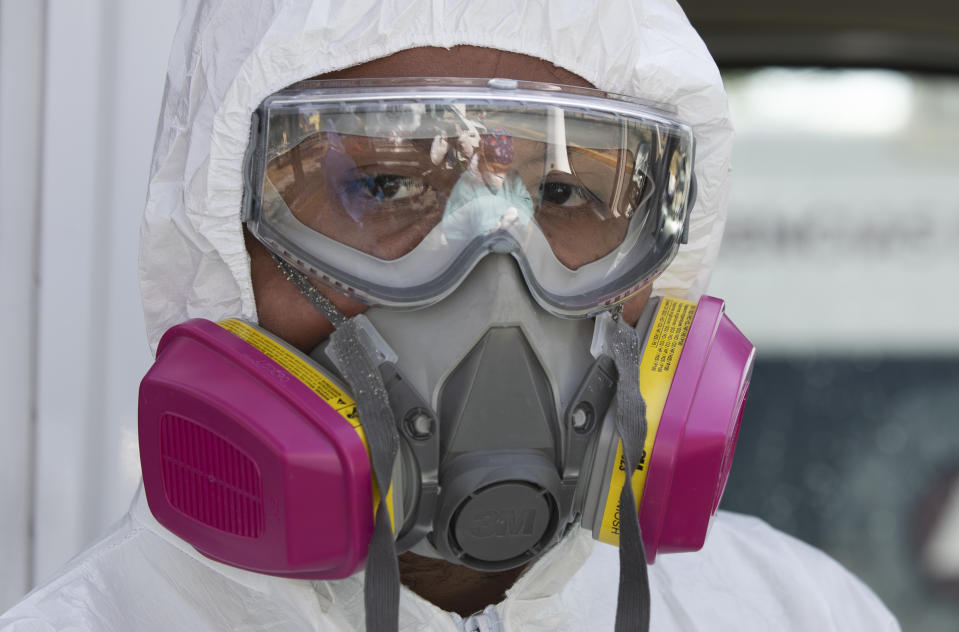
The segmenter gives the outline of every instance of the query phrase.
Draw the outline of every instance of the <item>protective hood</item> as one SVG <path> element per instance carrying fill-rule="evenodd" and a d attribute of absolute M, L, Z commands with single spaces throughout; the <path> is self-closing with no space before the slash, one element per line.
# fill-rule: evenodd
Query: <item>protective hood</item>
<path fill-rule="evenodd" d="M 654 287 L 655 293 L 696 300 L 704 290 L 717 255 L 725 219 L 732 131 L 720 75 L 704 44 L 673 0 L 583 2 L 579 0 L 558 0 L 549 2 L 412 0 L 400 3 L 362 0 L 346 3 L 305 0 L 238 5 L 224 0 L 192 0 L 187 3 L 173 45 L 155 147 L 141 239 L 139 274 L 149 341 L 154 350 L 163 331 L 191 317 L 257 319 L 249 267 L 240 221 L 243 158 L 250 134 L 251 112 L 270 94 L 299 80 L 373 60 L 411 47 L 475 45 L 542 58 L 585 78 L 598 88 L 671 105 L 695 131 L 698 195 L 691 219 L 689 241 Z"/>

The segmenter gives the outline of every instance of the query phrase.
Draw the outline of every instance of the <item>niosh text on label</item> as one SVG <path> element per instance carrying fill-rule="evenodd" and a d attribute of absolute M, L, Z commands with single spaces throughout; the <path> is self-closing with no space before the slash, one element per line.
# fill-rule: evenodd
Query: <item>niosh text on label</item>
<path fill-rule="evenodd" d="M 646 481 L 648 457 L 652 452 L 666 400 L 684 344 L 696 310 L 696 302 L 663 297 L 640 362 L 639 388 L 647 406 L 647 433 L 641 458 L 631 477 L 631 485 L 639 507 Z M 618 546 L 621 526 L 619 495 L 625 480 L 625 463 L 621 442 L 619 442 L 610 470 L 608 490 L 598 540 Z"/>

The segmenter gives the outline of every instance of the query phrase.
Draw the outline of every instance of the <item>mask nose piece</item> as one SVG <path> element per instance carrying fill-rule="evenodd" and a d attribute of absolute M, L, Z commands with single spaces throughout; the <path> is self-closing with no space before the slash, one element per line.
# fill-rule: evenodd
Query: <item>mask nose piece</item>
<path fill-rule="evenodd" d="M 489 245 L 489 251 L 494 254 L 507 255 L 512 253 L 518 249 L 516 241 L 510 238 L 500 237 L 493 240 Z"/>

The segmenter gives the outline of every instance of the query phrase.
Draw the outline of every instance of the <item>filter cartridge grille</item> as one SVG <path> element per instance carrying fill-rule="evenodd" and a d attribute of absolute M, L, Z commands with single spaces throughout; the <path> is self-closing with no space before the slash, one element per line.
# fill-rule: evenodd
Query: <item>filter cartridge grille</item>
<path fill-rule="evenodd" d="M 261 477 L 256 464 L 233 444 L 207 429 L 178 415 L 166 414 L 160 419 L 160 444 L 164 493 L 170 505 L 197 521 L 214 528 L 235 535 L 256 538 L 262 533 L 265 524 Z"/>

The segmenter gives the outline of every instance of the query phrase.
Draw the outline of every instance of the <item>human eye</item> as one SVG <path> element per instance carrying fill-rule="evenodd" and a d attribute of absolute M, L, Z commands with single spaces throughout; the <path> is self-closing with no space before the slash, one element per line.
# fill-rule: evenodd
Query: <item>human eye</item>
<path fill-rule="evenodd" d="M 596 198 L 584 187 L 569 182 L 553 181 L 545 181 L 541 184 L 540 193 L 540 198 L 543 203 L 566 208 L 576 208 L 593 202 Z"/>
<path fill-rule="evenodd" d="M 605 205 L 597 195 L 577 177 L 548 177 L 541 182 L 539 192 L 540 203 L 539 208 L 540 212 L 562 213 L 562 214 L 585 211 L 590 211 L 604 217 Z"/>
<path fill-rule="evenodd" d="M 366 200 L 374 200 L 384 202 L 410 200 L 425 193 L 428 187 L 422 179 L 410 176 L 393 174 L 358 174 L 347 180 L 344 185 L 344 191 L 351 196 Z"/>

